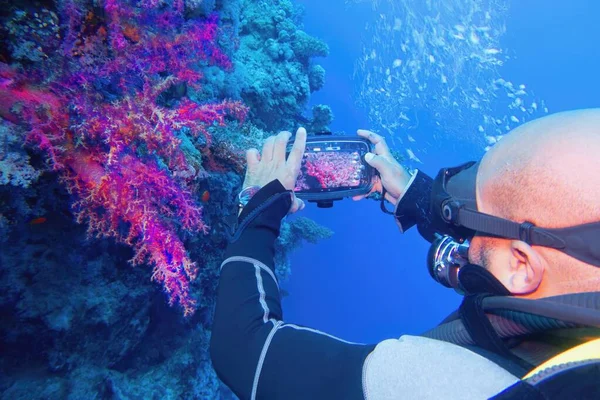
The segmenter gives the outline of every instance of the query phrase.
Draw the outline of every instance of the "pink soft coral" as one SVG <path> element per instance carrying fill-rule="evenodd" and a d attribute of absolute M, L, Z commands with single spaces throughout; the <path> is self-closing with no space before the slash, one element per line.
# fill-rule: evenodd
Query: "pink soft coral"
<path fill-rule="evenodd" d="M 124 155 L 106 171 L 92 156 L 82 153 L 70 163 L 72 173 L 67 180 L 69 189 L 77 194 L 79 199 L 74 205 L 78 222 L 88 222 L 88 232 L 97 236 L 115 237 L 120 241 L 131 245 L 136 253 L 131 262 L 135 265 L 148 261 L 154 266 L 153 279 L 162 283 L 165 290 L 168 294 L 170 305 L 179 304 L 184 310 L 185 316 L 194 312 L 195 301 L 188 296 L 189 282 L 197 276 L 196 264 L 190 260 L 183 244 L 175 232 L 175 221 L 179 223 L 184 230 L 207 233 L 208 227 L 203 223 L 201 210 L 193 201 L 190 194 L 175 183 L 167 173 L 148 161 L 143 162 L 132 154 Z"/>
<path fill-rule="evenodd" d="M 177 0 L 172 7 L 156 7 L 149 0 L 140 8 L 131 7 L 127 1 L 105 0 L 103 17 L 76 8 L 75 2 L 66 0 L 62 18 L 67 24 L 63 48 L 63 59 L 55 61 L 66 68 L 61 74 L 44 76 L 44 86 L 36 85 L 0 63 L 0 116 L 15 122 L 27 125 L 30 131 L 28 142 L 36 145 L 47 154 L 52 168 L 60 174 L 75 198 L 74 207 L 78 222 L 87 222 L 89 235 L 112 237 L 131 246 L 135 252 L 132 264 L 148 262 L 153 265 L 152 279 L 161 282 L 171 305 L 180 304 L 186 316 L 193 314 L 196 303 L 189 293 L 190 282 L 197 276 L 197 266 L 191 261 L 177 230 L 206 233 L 208 228 L 202 219 L 202 210 L 194 201 L 180 172 L 190 170 L 179 137 L 183 133 L 206 137 L 203 158 L 211 166 L 209 126 L 227 124 L 227 118 L 243 120 L 248 109 L 235 100 L 201 105 L 183 98 L 172 108 L 160 107 L 158 97 L 173 85 L 199 86 L 202 75 L 197 67 L 202 63 L 213 64 L 229 70 L 231 63 L 218 47 L 218 22 L 216 14 L 200 22 L 185 21 L 182 15 L 183 3 Z"/>

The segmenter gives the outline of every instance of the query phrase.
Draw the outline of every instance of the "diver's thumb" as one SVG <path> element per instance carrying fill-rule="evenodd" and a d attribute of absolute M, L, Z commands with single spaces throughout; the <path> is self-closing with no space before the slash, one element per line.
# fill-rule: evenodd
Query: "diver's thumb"
<path fill-rule="evenodd" d="M 374 154 L 369 152 L 365 154 L 365 160 L 368 164 L 376 169 L 381 173 L 383 172 L 382 169 L 384 169 L 386 164 L 386 160 L 382 157 Z"/>

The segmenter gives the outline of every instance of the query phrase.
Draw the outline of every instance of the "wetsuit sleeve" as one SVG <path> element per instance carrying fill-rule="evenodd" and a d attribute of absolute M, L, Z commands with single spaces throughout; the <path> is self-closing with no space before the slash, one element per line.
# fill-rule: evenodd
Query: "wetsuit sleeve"
<path fill-rule="evenodd" d="M 226 252 L 226 258 L 221 267 L 216 307 L 210 345 L 211 358 L 218 377 L 241 399 L 364 399 L 363 386 L 363 365 L 368 355 L 376 346 L 347 342 L 311 328 L 284 322 L 278 283 L 274 273 L 274 246 L 279 233 L 281 221 L 291 206 L 291 192 L 285 190 L 279 181 L 275 180 L 260 190 L 251 200 L 240 215 L 240 225 Z"/>
<path fill-rule="evenodd" d="M 434 230 L 432 226 L 431 209 L 431 200 L 433 183 L 433 179 L 421 171 L 417 170 L 413 175 L 407 186 L 403 196 L 398 201 L 394 214 L 399 229 L 403 233 L 412 227 L 416 225 L 421 235 L 427 240 L 431 242 L 433 240 Z"/>

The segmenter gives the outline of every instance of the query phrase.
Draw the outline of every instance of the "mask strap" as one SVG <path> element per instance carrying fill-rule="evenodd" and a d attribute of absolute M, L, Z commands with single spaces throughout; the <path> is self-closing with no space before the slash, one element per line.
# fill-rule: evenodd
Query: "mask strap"
<path fill-rule="evenodd" d="M 548 231 L 540 229 L 530 222 L 518 223 L 494 216 L 485 214 L 467 208 L 457 207 L 448 203 L 450 214 L 455 216 L 456 220 L 452 222 L 472 230 L 504 238 L 521 240 L 531 245 L 537 245 L 554 248 L 560 250 L 564 249 L 567 246 L 564 240 Z"/>

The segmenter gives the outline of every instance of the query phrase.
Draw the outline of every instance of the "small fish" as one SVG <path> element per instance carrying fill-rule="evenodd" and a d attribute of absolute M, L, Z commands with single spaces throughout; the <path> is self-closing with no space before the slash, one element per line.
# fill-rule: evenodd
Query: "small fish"
<path fill-rule="evenodd" d="M 205 203 L 207 203 L 210 199 L 210 192 L 207 190 L 206 190 L 202 193 L 201 197 L 201 201 Z"/>
<path fill-rule="evenodd" d="M 491 145 L 497 142 L 497 138 L 494 136 L 490 136 L 486 135 L 485 138 L 488 144 Z"/>
<path fill-rule="evenodd" d="M 39 225 L 44 223 L 47 222 L 47 218 L 45 217 L 39 217 L 33 219 L 28 222 L 30 226 L 31 225 Z"/>
<path fill-rule="evenodd" d="M 414 153 L 411 149 L 406 149 L 406 152 L 409 157 L 409 159 L 419 163 L 423 163 L 422 162 Z"/>
<path fill-rule="evenodd" d="M 484 54 L 489 55 L 495 55 L 501 53 L 502 51 L 498 49 L 494 48 L 489 48 L 484 50 Z"/>

